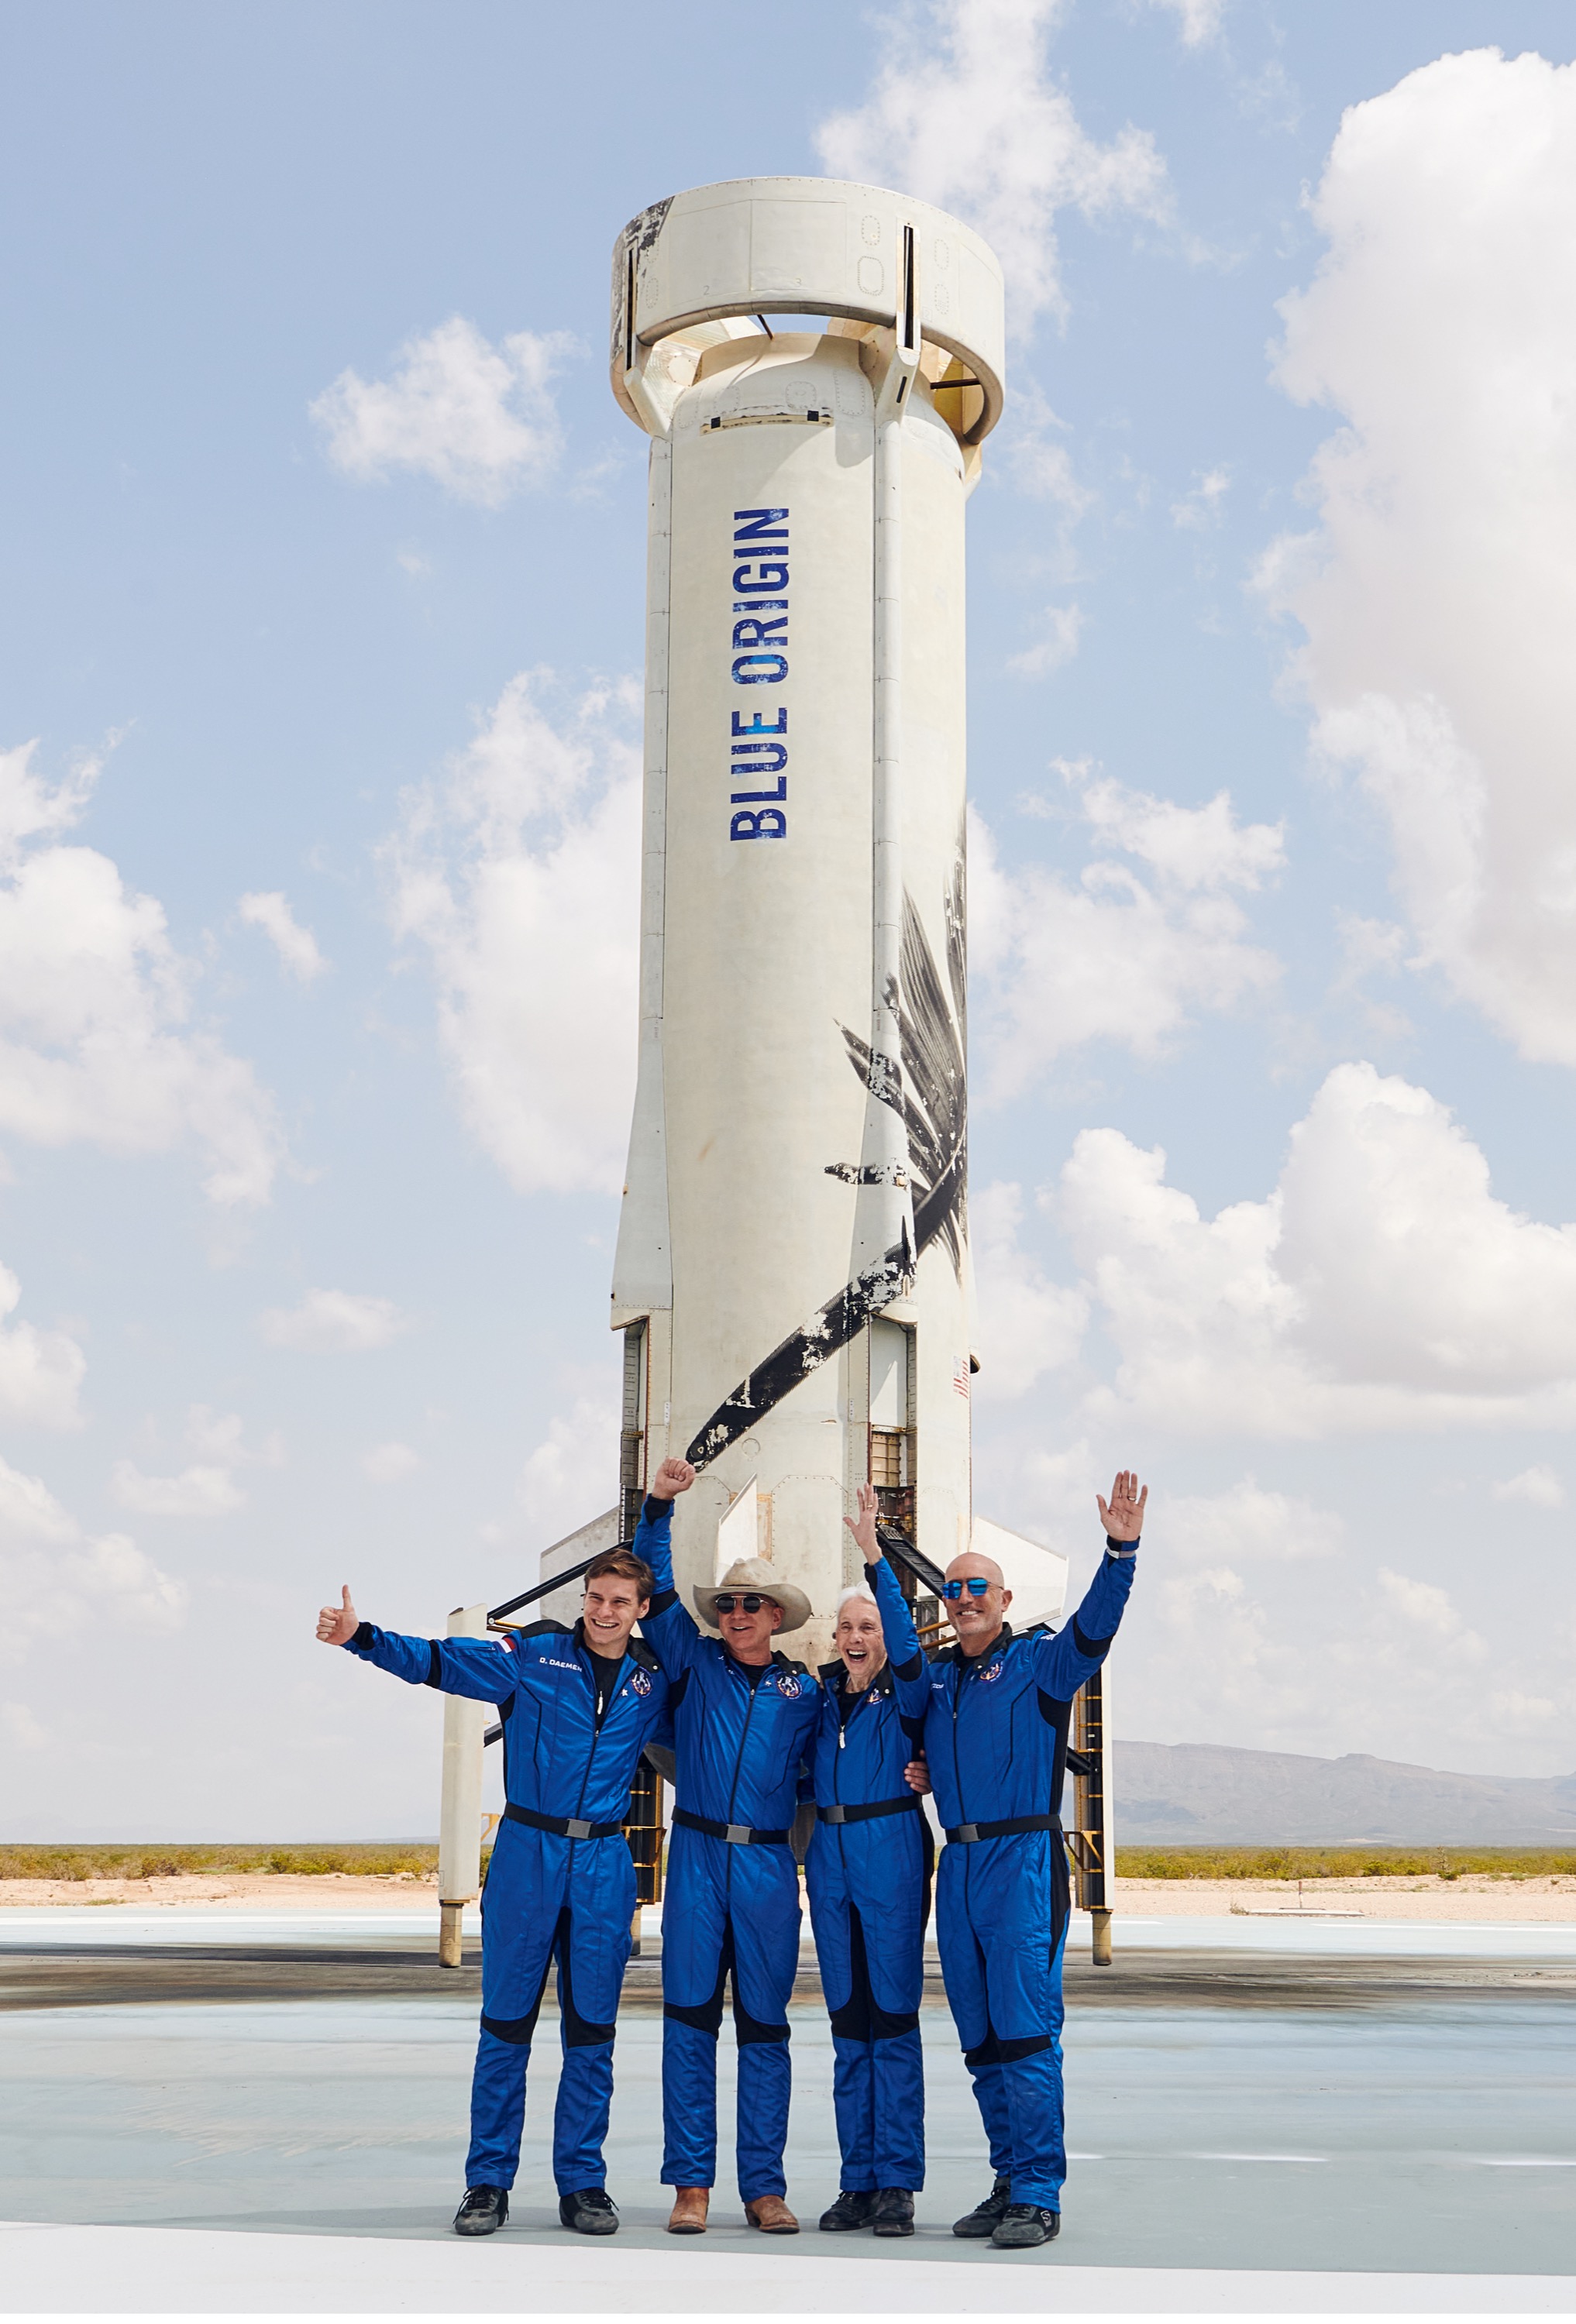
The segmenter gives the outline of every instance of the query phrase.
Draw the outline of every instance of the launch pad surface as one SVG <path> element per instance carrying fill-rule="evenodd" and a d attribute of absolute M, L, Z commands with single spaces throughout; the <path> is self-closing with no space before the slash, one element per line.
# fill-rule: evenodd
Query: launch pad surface
<path fill-rule="evenodd" d="M 616 2246 L 590 2246 L 559 2230 L 543 2156 L 558 2058 L 548 2013 L 532 2060 L 526 2159 L 510 2229 L 480 2249 L 452 2238 L 475 2010 L 473 1971 L 439 1972 L 415 1929 L 326 1933 L 282 1928 L 236 1944 L 201 1923 L 184 1942 L 134 1942 L 97 1914 L 6 1927 L 0 1952 L 5 2111 L 0 2137 L 0 2244 L 13 2311 L 629 2312 L 1044 2310 L 1043 2269 L 1058 2272 L 1057 2312 L 1565 2312 L 1571 2304 L 1570 2224 L 1576 2174 L 1569 2094 L 1576 2041 L 1576 1944 L 1571 1932 L 1397 1929 L 1385 1951 L 1356 1952 L 1351 1929 L 1235 1924 L 1233 1943 L 1122 1943 L 1111 1972 L 1072 1963 L 1066 2048 L 1072 2163 L 1061 2242 L 1036 2255 L 993 2254 L 953 2239 L 948 2223 L 984 2190 L 977 2116 L 938 1988 L 924 2015 L 932 2156 L 917 2236 L 906 2246 L 818 2236 L 812 2221 L 836 2185 L 827 2024 L 811 1986 L 793 2007 L 795 2086 L 788 2190 L 808 2229 L 788 2244 L 749 2236 L 725 2184 L 705 2243 L 679 2249 L 662 2233 L 655 1962 L 636 1962 L 621 2033 L 609 2182 L 624 2215 Z M 723 2120 L 731 2108 L 732 2043 L 723 2038 Z"/>

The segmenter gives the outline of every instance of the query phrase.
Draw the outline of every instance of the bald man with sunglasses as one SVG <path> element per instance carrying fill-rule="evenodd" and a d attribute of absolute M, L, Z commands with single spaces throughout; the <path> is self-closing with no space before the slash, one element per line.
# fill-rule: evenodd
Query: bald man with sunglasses
<path fill-rule="evenodd" d="M 942 1586 L 958 1643 L 931 1663 L 924 1743 L 945 1840 L 937 1875 L 937 1938 L 946 1992 L 990 2144 L 994 2185 L 983 2201 L 954 2226 L 958 2236 L 989 2238 L 996 2248 L 1036 2247 L 1057 2236 L 1065 2167 L 1060 2034 L 1063 2019 L 1061 1973 L 1070 1903 L 1067 1861 L 1059 1817 L 1070 1702 L 1107 1655 L 1130 1591 L 1147 1497 L 1134 1472 L 1119 1472 L 1110 1501 L 1095 1497 L 1107 1538 L 1101 1565 L 1065 1628 L 1014 1633 L 1005 1617 L 1013 1597 L 996 1562 L 974 1553 L 953 1560 Z M 894 1621 L 886 1633 L 893 1665 L 913 1654 L 910 1636 Z"/>

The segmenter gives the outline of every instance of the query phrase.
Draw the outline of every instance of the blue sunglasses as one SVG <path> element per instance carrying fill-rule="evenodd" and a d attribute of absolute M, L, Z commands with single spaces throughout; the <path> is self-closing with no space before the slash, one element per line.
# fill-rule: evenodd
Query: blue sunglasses
<path fill-rule="evenodd" d="M 941 1595 L 947 1600 L 954 1602 L 962 1596 L 965 1588 L 971 1596 L 977 1599 L 985 1596 L 991 1585 L 987 1577 L 971 1577 L 944 1580 L 941 1585 Z"/>

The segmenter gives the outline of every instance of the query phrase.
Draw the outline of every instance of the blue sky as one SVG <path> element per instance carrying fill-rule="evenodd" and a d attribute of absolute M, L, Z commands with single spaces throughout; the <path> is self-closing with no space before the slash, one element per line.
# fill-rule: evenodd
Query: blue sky
<path fill-rule="evenodd" d="M 6 86 L 0 779 L 0 1834 L 377 1833 L 433 1822 L 435 1709 L 335 1665 L 309 1638 L 315 1606 L 345 1578 L 376 1618 L 413 1629 L 530 1579 L 539 1546 L 609 1503 L 614 1364 L 604 1325 L 632 1035 L 632 746 L 641 641 L 644 444 L 611 402 L 601 362 L 611 242 L 633 210 L 687 184 L 822 167 L 901 186 L 968 215 L 1002 250 L 1014 331 L 1009 410 L 969 512 L 975 1222 L 982 1290 L 977 1505 L 1090 1563 L 1092 1486 L 1130 1460 L 1157 1481 L 1150 1559 L 1117 1677 L 1120 1733 L 1550 1774 L 1576 1766 L 1570 1553 L 1576 1348 L 1570 655 L 1576 42 L 1567 8 L 1508 1 L 958 0 L 897 14 L 681 5 L 654 48 L 649 10 L 475 5 L 57 5 L 0 13 Z"/>

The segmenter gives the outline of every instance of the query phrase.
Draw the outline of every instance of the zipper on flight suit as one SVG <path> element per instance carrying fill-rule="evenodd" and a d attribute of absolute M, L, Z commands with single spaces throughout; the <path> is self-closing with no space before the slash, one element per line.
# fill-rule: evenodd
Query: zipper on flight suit
<path fill-rule="evenodd" d="M 594 1674 L 586 1674 L 593 1687 L 594 1735 L 591 1749 L 586 1761 L 576 1808 L 576 1820 L 584 1820 L 580 1815 L 606 1714 L 600 1720 L 595 1717 L 596 1684 Z M 622 1677 L 623 1663 L 628 1658 L 627 1650 L 620 1661 L 619 1671 L 607 1702 L 607 1712 L 610 1713 L 619 1691 L 618 1682 Z M 589 1654 L 590 1648 L 580 1649 Z"/>
<path fill-rule="evenodd" d="M 954 1779 L 962 1822 L 969 1821 L 963 1807 L 961 1771 L 958 1755 L 958 1730 L 963 1689 L 973 1675 L 978 1665 L 971 1660 L 969 1666 L 961 1670 L 953 1694 L 952 1715 Z M 964 1856 L 964 1883 L 966 1891 L 969 1884 L 969 1858 Z"/>
<path fill-rule="evenodd" d="M 743 1758 L 752 1718 L 755 1700 L 765 1676 L 764 1669 L 761 1676 L 752 1686 L 747 1679 L 741 1678 L 740 1682 L 746 1684 L 749 1695 L 746 1718 L 736 1758 L 729 1801 L 726 1821 L 731 1827 L 733 1822 L 733 1812 Z"/>

